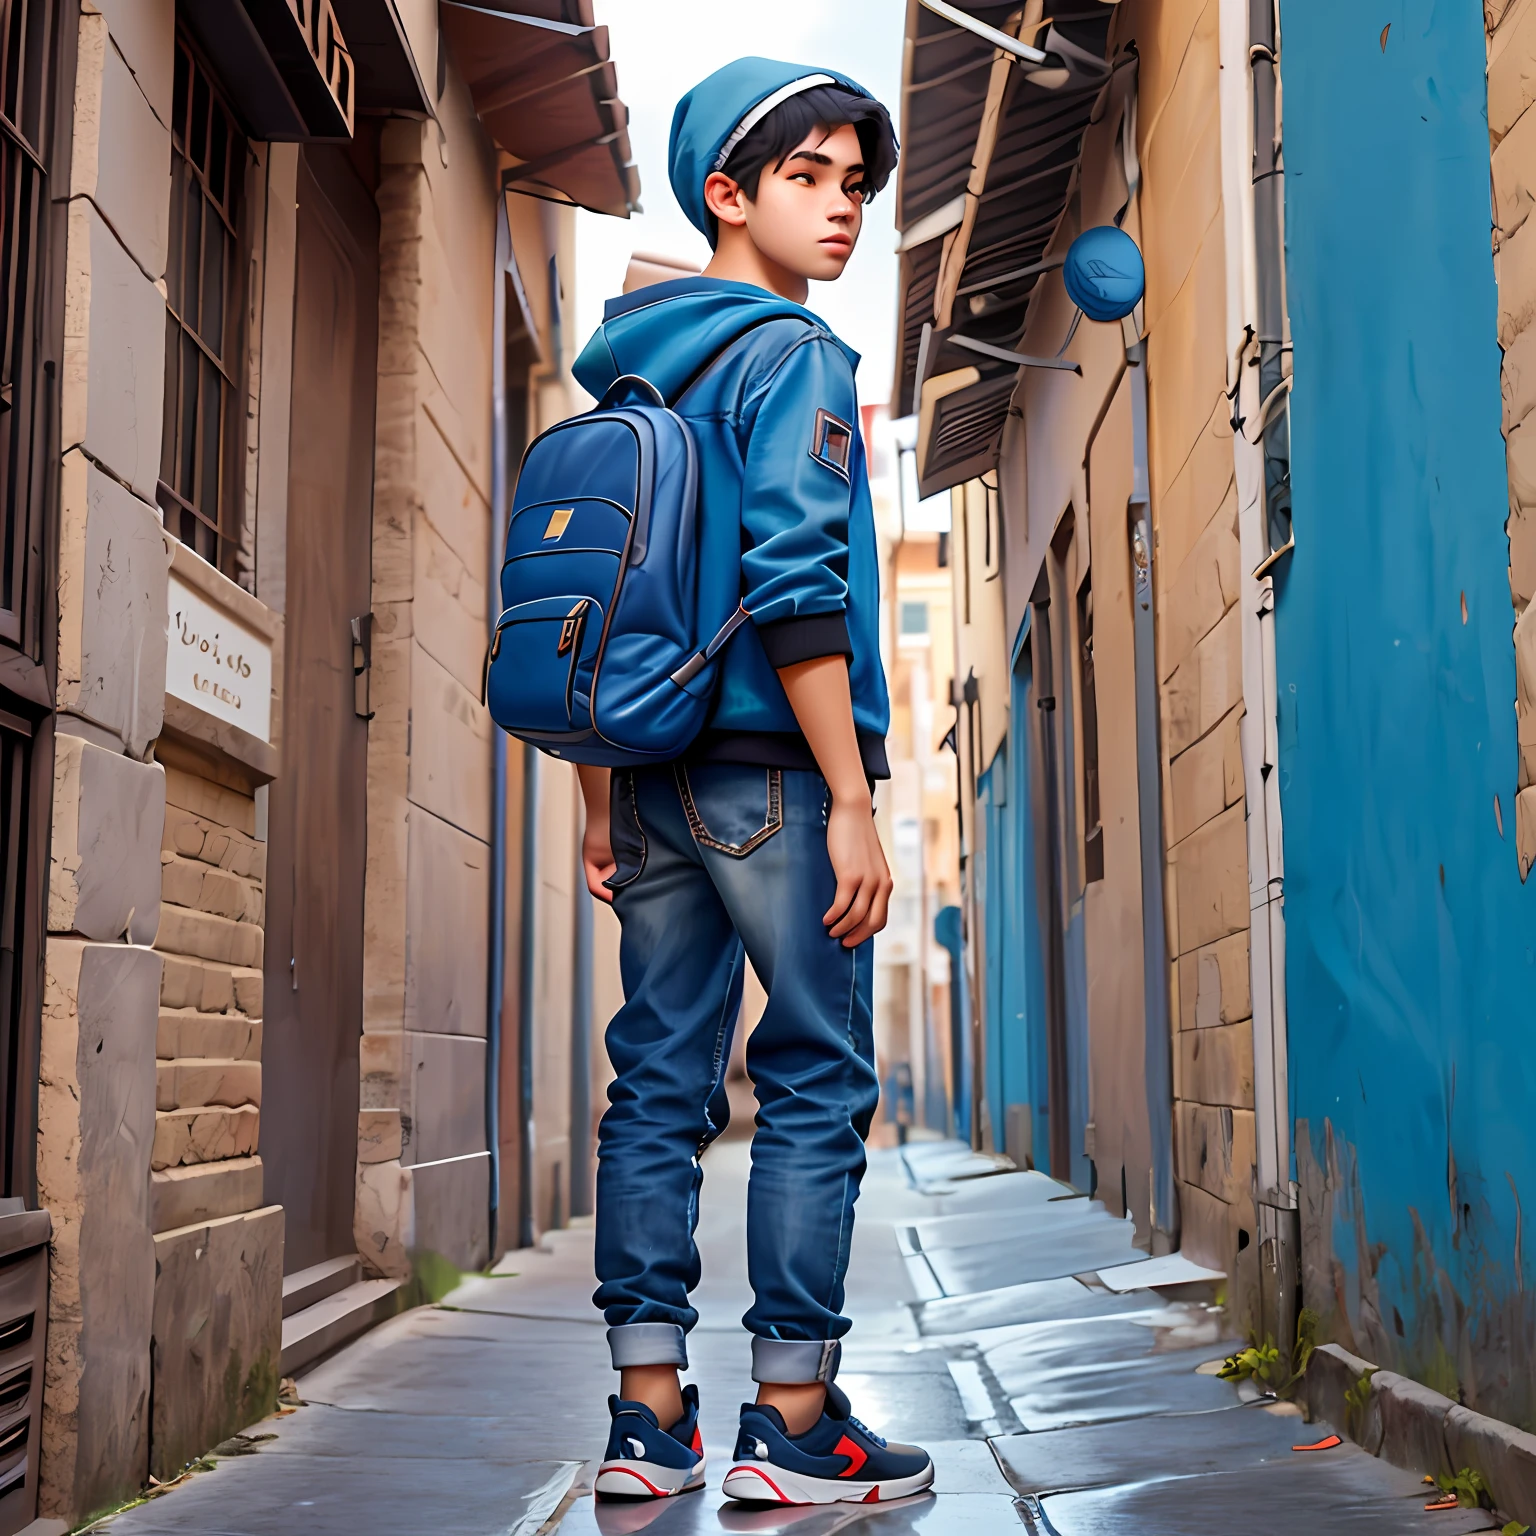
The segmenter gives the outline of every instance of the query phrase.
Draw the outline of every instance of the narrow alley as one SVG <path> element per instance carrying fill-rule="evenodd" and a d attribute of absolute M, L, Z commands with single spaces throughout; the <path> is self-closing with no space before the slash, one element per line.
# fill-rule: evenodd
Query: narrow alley
<path fill-rule="evenodd" d="M 0 1536 L 567 1536 L 874 1529 L 1067 1536 L 1527 1536 L 1536 1525 L 1536 1047 L 1536 0 L 460 0 L 0 0 Z M 723 1497 L 737 1444 L 786 1503 L 770 1509 Z M 703 1278 L 692 1340 L 686 1224 L 701 1145 Z M 845 1308 L 839 1297 L 857 1162 L 868 1148 Z M 745 1201 L 754 1117 L 760 1162 L 749 1288 Z M 631 1479 L 672 1499 L 599 1500 Z M 674 1378 L 689 1354 L 703 1418 Z"/>
<path fill-rule="evenodd" d="M 838 1377 L 877 1434 L 924 1442 L 937 1464 L 934 1493 L 883 1505 L 768 1507 L 724 1501 L 717 1489 L 733 1440 L 736 1402 L 748 1387 L 744 1221 L 748 1143 L 728 1138 L 707 1153 L 699 1232 L 705 1267 L 689 1377 L 700 1385 L 710 1487 L 672 1500 L 594 1502 L 588 1485 L 608 1426 L 603 1398 L 610 1379 L 600 1317 L 591 1309 L 591 1228 L 552 1232 L 538 1249 L 511 1252 L 490 1276 L 467 1279 L 437 1305 L 400 1315 L 299 1379 L 300 1407 L 254 1425 L 216 1450 L 177 1486 L 88 1530 L 113 1536 L 266 1536 L 301 1530 L 314 1536 L 501 1536 L 792 1531 L 818 1536 L 855 1527 L 938 1536 L 1099 1536 L 1139 1529 L 1165 1536 L 1425 1533 L 1448 1536 L 1499 1529 L 1484 1510 L 1427 1511 L 1424 1482 L 1348 1443 L 1314 1451 L 1330 1426 L 1305 1422 L 1300 1408 L 1216 1378 L 1211 1366 L 1236 1348 L 1212 1302 L 1219 1280 L 1182 1260 L 1147 1259 L 1132 1246 L 1129 1225 L 1040 1174 L 1012 1172 L 952 1141 L 874 1152 L 861 1201 L 848 1291 L 856 1321 Z"/>

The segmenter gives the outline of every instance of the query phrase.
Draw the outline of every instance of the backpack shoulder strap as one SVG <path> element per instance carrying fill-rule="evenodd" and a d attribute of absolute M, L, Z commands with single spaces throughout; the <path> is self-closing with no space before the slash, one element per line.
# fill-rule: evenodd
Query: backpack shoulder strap
<path fill-rule="evenodd" d="M 780 320 L 796 318 L 782 313 L 775 313 L 756 320 L 744 330 L 735 334 L 730 340 L 706 356 L 673 395 L 668 404 L 675 408 L 737 345 L 761 327 Z"/>

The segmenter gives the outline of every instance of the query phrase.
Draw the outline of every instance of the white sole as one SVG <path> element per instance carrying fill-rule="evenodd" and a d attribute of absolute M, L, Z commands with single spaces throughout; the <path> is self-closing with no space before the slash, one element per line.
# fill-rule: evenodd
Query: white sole
<path fill-rule="evenodd" d="M 615 1460 L 603 1462 L 593 1484 L 595 1493 L 628 1498 L 664 1498 L 696 1490 L 704 1486 L 705 1461 L 701 1458 L 692 1469 L 682 1469 L 636 1460 Z"/>
<path fill-rule="evenodd" d="M 829 1479 L 794 1473 L 768 1463 L 735 1463 L 727 1473 L 722 1486 L 723 1494 L 732 1499 L 783 1504 L 829 1504 L 839 1502 L 884 1502 L 922 1492 L 932 1485 L 934 1470 L 931 1462 L 921 1471 L 903 1478 L 874 1481 L 841 1478 Z"/>

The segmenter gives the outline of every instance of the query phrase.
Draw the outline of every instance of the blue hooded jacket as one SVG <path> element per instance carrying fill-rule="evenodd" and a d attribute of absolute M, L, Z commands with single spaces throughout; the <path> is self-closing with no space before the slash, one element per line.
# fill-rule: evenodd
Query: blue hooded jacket
<path fill-rule="evenodd" d="M 865 769 L 872 777 L 888 777 L 884 745 L 890 710 L 880 655 L 876 534 L 854 380 L 858 358 L 808 309 L 752 285 L 699 276 L 653 285 L 607 303 L 605 317 L 574 366 L 581 387 L 597 398 L 622 374 L 637 374 L 651 382 L 690 424 L 700 453 L 700 610 L 703 632 L 710 633 L 742 602 L 755 621 L 737 631 L 723 654 L 718 692 L 709 725 L 690 756 L 784 767 L 816 767 L 774 669 L 830 654 L 848 657 L 854 718 Z"/>
<path fill-rule="evenodd" d="M 741 602 L 755 621 L 738 629 L 724 653 L 712 719 L 690 756 L 789 767 L 816 767 L 774 669 L 838 653 L 848 658 L 854 718 L 865 769 L 873 777 L 888 777 L 884 743 L 890 712 L 880 653 L 876 535 L 853 375 L 859 360 L 810 310 L 753 285 L 697 276 L 655 285 L 607 303 L 602 324 L 575 363 L 575 378 L 597 399 L 624 373 L 646 378 L 690 424 L 700 452 L 700 632 L 713 634 Z M 750 128 L 794 91 L 832 82 L 861 96 L 870 93 L 839 72 L 746 57 L 721 68 L 682 98 L 674 115 L 668 161 L 673 189 L 690 222 L 710 234 L 703 184 Z"/>

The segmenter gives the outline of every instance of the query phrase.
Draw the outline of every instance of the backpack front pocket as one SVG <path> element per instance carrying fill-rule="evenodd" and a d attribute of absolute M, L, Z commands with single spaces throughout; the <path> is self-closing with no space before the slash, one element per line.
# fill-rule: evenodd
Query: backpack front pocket
<path fill-rule="evenodd" d="M 501 614 L 491 648 L 486 699 L 496 720 L 513 731 L 559 735 L 590 729 L 590 691 L 604 620 L 603 608 L 591 597 L 566 595 L 523 603 Z"/>

